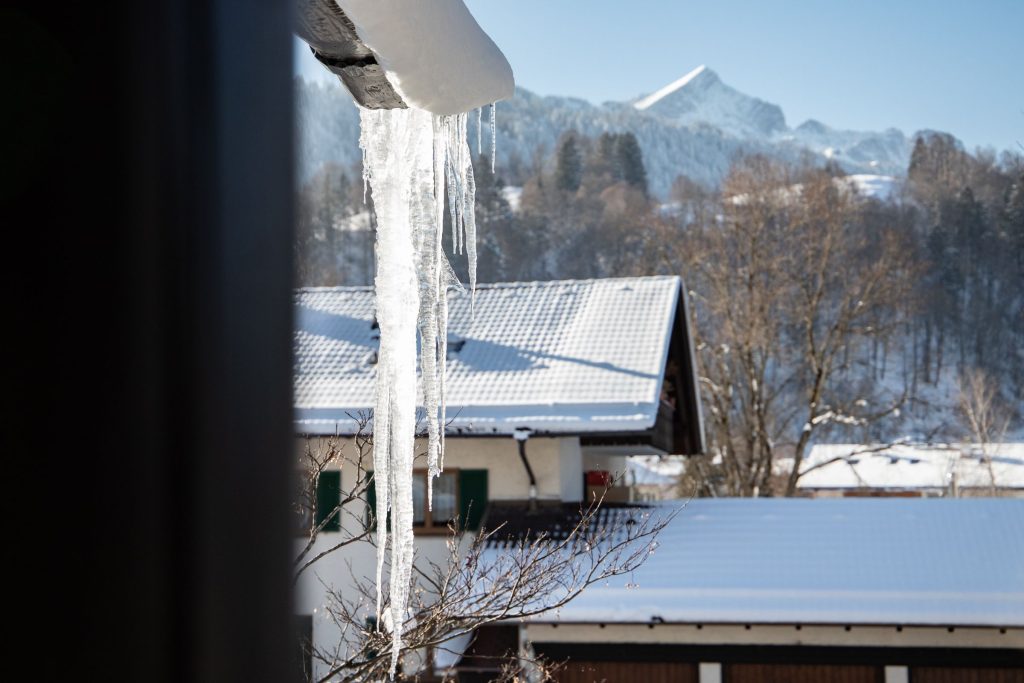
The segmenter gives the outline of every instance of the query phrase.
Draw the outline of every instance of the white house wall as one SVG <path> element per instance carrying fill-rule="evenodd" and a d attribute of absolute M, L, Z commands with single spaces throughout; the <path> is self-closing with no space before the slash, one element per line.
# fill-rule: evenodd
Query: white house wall
<path fill-rule="evenodd" d="M 561 500 L 568 502 L 583 501 L 583 459 L 582 450 L 579 439 L 573 438 L 559 439 Z"/>
<path fill-rule="evenodd" d="M 353 576 L 372 585 L 375 572 L 375 548 L 368 543 L 357 542 L 320 560 L 303 574 L 296 586 L 295 599 L 295 614 L 313 614 L 313 636 L 316 647 L 325 648 L 338 641 L 338 633 L 325 611 L 330 587 L 346 596 L 355 594 Z M 529 493 L 529 480 L 519 456 L 514 438 L 450 438 L 446 441 L 445 467 L 451 469 L 488 469 L 488 495 L 490 500 L 526 500 Z M 527 455 L 537 480 L 538 496 L 541 500 L 580 501 L 583 495 L 581 450 L 578 437 L 543 438 L 535 437 L 527 442 Z M 341 539 L 359 533 L 366 518 L 366 506 L 361 503 L 342 511 L 342 532 L 322 532 L 308 558 L 328 549 Z M 416 538 L 416 562 L 424 567 L 428 562 L 445 563 L 447 555 L 447 537 L 418 534 Z M 342 497 L 351 492 L 357 481 L 356 469 L 347 460 L 342 462 L 341 487 Z M 343 456 L 347 459 L 358 454 L 353 439 L 340 439 Z M 296 456 L 300 461 L 308 443 L 304 436 L 296 440 Z M 363 466 L 372 470 L 372 455 L 368 452 Z M 425 439 L 417 443 L 417 453 L 425 452 Z M 373 595 L 366 596 L 369 615 L 372 611 Z M 305 545 L 301 539 L 296 539 L 296 553 Z M 317 668 L 318 676 L 327 673 Z"/>
<path fill-rule="evenodd" d="M 529 494 L 529 479 L 518 453 L 517 442 L 511 437 L 466 438 L 450 437 L 445 442 L 444 467 L 454 469 L 487 469 L 489 473 L 489 500 L 526 500 Z M 577 501 L 582 499 L 582 481 L 583 463 L 578 436 L 565 437 L 534 437 L 527 441 L 527 456 L 537 481 L 538 497 L 543 500 Z M 425 454 L 427 441 L 421 438 L 417 443 L 417 468 L 426 468 Z M 351 439 L 341 438 L 342 452 L 345 457 L 353 457 L 357 450 Z M 346 476 L 349 466 L 345 465 L 342 475 L 342 491 L 349 491 L 355 481 L 354 476 Z M 301 459 L 307 444 L 306 437 L 298 437 L 296 445 L 296 456 Z M 372 470 L 372 456 L 368 451 L 364 466 Z M 311 437 L 315 439 L 324 439 L 328 437 Z"/>

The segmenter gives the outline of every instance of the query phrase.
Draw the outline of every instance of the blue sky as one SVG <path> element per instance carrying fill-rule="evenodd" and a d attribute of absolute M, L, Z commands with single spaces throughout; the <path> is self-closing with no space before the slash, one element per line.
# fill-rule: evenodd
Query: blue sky
<path fill-rule="evenodd" d="M 967 144 L 1019 149 L 1017 142 L 1024 142 L 1024 0 L 703 0 L 631 0 L 465 0 L 478 21 L 504 51 L 516 74 L 517 84 L 539 93 L 577 96 L 594 102 L 629 99 L 654 90 L 705 63 L 736 89 L 782 106 L 791 127 L 813 117 L 833 127 L 878 130 L 894 126 L 909 134 L 925 127 L 953 132 Z M 302 73 L 315 71 L 303 54 Z"/>

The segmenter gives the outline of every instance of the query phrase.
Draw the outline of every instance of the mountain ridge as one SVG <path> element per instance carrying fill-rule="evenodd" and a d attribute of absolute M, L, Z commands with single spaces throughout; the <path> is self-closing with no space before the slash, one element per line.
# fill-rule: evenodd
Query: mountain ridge
<path fill-rule="evenodd" d="M 529 162 L 541 151 L 550 156 L 562 134 L 570 129 L 591 137 L 606 132 L 634 132 L 643 154 L 652 194 L 666 198 L 676 177 L 683 175 L 708 186 L 717 186 L 737 155 L 759 152 L 787 162 L 809 158 L 816 163 L 834 162 L 849 173 L 901 176 L 907 171 L 913 140 L 894 127 L 881 132 L 840 130 L 812 118 L 791 129 L 780 106 L 740 92 L 725 83 L 712 69 L 703 64 L 661 88 L 634 100 L 594 104 L 582 99 L 562 96 L 541 96 L 519 87 L 512 99 L 497 103 L 498 165 Z M 300 180 L 308 179 L 324 162 L 353 163 L 359 161 L 357 110 L 343 87 L 323 85 L 298 78 L 297 84 Z M 471 148 L 476 148 L 476 126 L 470 125 Z"/>

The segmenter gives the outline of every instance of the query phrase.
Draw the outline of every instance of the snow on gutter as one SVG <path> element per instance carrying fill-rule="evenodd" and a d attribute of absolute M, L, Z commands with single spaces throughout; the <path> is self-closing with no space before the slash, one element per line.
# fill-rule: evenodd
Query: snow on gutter
<path fill-rule="evenodd" d="M 362 107 L 372 109 L 417 108 L 439 115 L 459 114 L 513 96 L 514 80 L 511 66 L 490 37 L 482 30 L 461 0 L 298 0 L 297 32 L 312 48 L 318 59 L 341 79 Z"/>

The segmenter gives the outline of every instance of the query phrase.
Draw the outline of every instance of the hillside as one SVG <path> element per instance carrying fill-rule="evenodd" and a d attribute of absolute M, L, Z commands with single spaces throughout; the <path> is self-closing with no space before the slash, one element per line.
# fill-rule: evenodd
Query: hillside
<path fill-rule="evenodd" d="M 579 99 L 554 96 L 540 96 L 520 87 L 513 99 L 498 104 L 498 166 L 530 164 L 540 150 L 550 154 L 561 134 L 570 129 L 592 137 L 604 132 L 631 132 L 636 135 L 643 154 L 651 190 L 656 196 L 666 197 L 676 176 L 685 175 L 707 186 L 717 185 L 738 153 L 761 153 L 783 160 L 794 160 L 808 154 L 822 163 L 831 159 L 849 173 L 903 175 L 910 159 L 911 139 L 895 129 L 878 132 L 836 130 L 814 119 L 790 129 L 780 107 L 728 87 L 713 70 L 702 65 L 674 82 L 635 102 L 608 102 L 598 106 Z M 324 162 L 353 163 L 359 161 L 357 110 L 340 84 L 325 85 L 297 80 L 297 117 L 300 136 L 298 162 L 300 180 L 307 180 Z M 475 140 L 475 126 L 471 126 L 470 136 Z M 485 122 L 484 137 L 490 137 Z"/>

